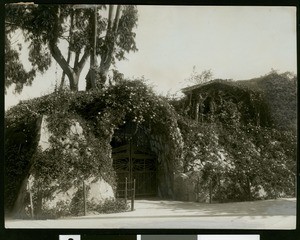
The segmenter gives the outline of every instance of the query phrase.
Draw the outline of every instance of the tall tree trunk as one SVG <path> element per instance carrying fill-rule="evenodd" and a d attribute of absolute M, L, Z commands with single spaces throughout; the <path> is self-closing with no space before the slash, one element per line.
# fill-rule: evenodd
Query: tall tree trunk
<path fill-rule="evenodd" d="M 107 80 L 107 78 L 109 67 L 108 68 L 106 67 L 102 68 L 100 68 L 99 77 L 99 84 L 98 84 L 100 88 L 103 88 Z"/>
<path fill-rule="evenodd" d="M 113 16 L 113 12 L 114 6 L 113 5 L 109 5 L 109 12 L 108 25 L 107 30 L 110 30 L 112 27 L 112 23 L 113 19 L 112 21 Z"/>
<path fill-rule="evenodd" d="M 79 74 L 75 72 L 73 73 L 69 76 L 68 74 L 68 77 L 70 81 L 70 90 L 73 91 L 78 91 L 78 87 L 80 72 Z"/>
<path fill-rule="evenodd" d="M 73 91 L 78 91 L 78 83 L 80 74 L 84 66 L 89 55 L 89 52 L 86 48 L 83 55 L 79 62 L 79 55 L 77 55 L 78 59 L 76 60 L 74 64 L 74 68 L 71 68 L 69 64 L 64 57 L 61 52 L 57 45 L 58 40 L 57 37 L 53 37 L 53 38 L 49 40 L 49 48 L 52 56 L 60 66 L 65 73 L 68 77 L 70 82 L 70 89 Z M 54 24 L 54 30 L 58 28 L 58 23 L 57 19 L 59 18 L 60 14 L 59 8 L 58 7 L 58 12 L 56 16 L 56 24 Z"/>
<path fill-rule="evenodd" d="M 113 30 L 115 35 L 117 34 L 118 27 L 121 13 L 122 5 L 118 5 L 117 8 L 115 17 L 114 22 Z"/>
<path fill-rule="evenodd" d="M 74 24 L 74 11 L 72 11 L 71 14 L 70 26 L 69 33 L 69 40 L 72 37 Z M 64 85 L 65 80 L 65 76 L 66 74 L 64 70 L 63 72 L 60 85 L 59 90 L 62 90 Z M 69 44 L 68 52 L 67 61 L 68 65 L 70 65 L 71 53 L 70 46 Z"/>
<path fill-rule="evenodd" d="M 60 85 L 59 88 L 60 92 L 62 90 L 65 82 L 65 76 L 66 74 L 64 70 L 63 72 Z M 70 49 L 68 49 L 68 54 L 67 61 L 68 65 L 70 63 L 71 53 Z"/>
<path fill-rule="evenodd" d="M 94 12 L 91 12 L 90 18 L 90 22 L 92 31 L 91 36 L 91 40 L 92 46 L 90 56 L 90 69 L 86 77 L 86 90 L 88 90 L 91 88 L 95 88 L 96 86 L 96 65 L 97 67 L 96 58 L 96 49 L 97 29 L 97 7 L 95 7 Z"/>
<path fill-rule="evenodd" d="M 116 11 L 114 21 L 112 16 L 113 14 L 113 10 L 114 6 L 110 5 L 109 10 L 109 17 L 107 30 L 105 38 L 105 46 L 106 48 L 104 52 L 101 56 L 101 61 L 99 69 L 99 86 L 102 87 L 104 86 L 107 80 L 107 75 L 113 59 L 113 56 L 118 29 L 119 25 L 119 21 L 121 16 L 121 12 L 122 6 L 118 4 Z"/>

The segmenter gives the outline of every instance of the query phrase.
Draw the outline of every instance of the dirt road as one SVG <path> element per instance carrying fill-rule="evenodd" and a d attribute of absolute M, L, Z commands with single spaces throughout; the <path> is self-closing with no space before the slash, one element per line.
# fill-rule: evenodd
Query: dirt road
<path fill-rule="evenodd" d="M 227 203 L 219 204 L 211 204 L 188 202 L 156 200 L 137 200 L 135 203 L 135 210 L 131 212 L 109 214 L 93 215 L 52 220 L 30 220 L 6 219 L 5 224 L 6 228 L 73 228 L 77 229 L 88 228 L 104 229 L 117 228 L 140 229 L 179 229 L 177 228 L 186 229 L 294 229 L 296 226 L 296 198 L 283 199 L 248 202 Z"/>

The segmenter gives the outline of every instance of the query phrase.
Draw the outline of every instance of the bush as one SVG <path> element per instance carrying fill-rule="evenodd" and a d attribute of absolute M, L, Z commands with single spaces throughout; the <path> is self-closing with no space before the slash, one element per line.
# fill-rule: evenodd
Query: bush
<path fill-rule="evenodd" d="M 125 212 L 129 210 L 129 205 L 122 199 L 106 199 L 103 203 L 99 204 L 92 203 L 88 203 L 88 209 L 91 210 L 96 211 L 99 213 L 110 213 Z"/>

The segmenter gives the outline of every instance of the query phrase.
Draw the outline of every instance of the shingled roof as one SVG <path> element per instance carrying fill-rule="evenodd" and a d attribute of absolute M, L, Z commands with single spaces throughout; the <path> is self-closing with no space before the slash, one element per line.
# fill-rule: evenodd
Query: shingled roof
<path fill-rule="evenodd" d="M 194 90 L 199 89 L 204 86 L 211 85 L 209 84 L 216 83 L 226 83 L 230 80 L 224 79 L 216 79 L 203 83 L 198 84 L 191 86 L 186 87 L 180 90 L 182 91 L 182 92 L 186 94 Z"/>

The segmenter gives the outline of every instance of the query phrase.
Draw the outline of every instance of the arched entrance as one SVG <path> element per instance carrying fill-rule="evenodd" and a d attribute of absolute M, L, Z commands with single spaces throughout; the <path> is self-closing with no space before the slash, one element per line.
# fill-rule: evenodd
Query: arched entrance
<path fill-rule="evenodd" d="M 112 153 L 113 161 L 113 166 L 116 172 L 117 176 L 117 192 L 122 196 L 122 192 L 125 188 L 125 177 L 130 183 L 135 179 L 136 181 L 136 197 L 157 196 L 157 173 L 156 175 L 157 163 L 156 156 L 152 153 L 149 150 L 137 147 L 135 144 L 130 143 L 113 149 Z"/>
<path fill-rule="evenodd" d="M 150 197 L 157 196 L 158 183 L 157 178 L 157 157 L 154 152 L 151 151 L 148 139 L 143 130 L 143 128 L 137 128 L 132 124 L 128 124 L 118 129 L 115 133 L 111 143 L 112 149 L 113 166 L 117 176 L 117 196 L 123 197 L 124 195 L 126 177 L 128 182 L 132 182 L 135 178 L 136 184 L 136 192 L 135 190 L 136 197 Z"/>

